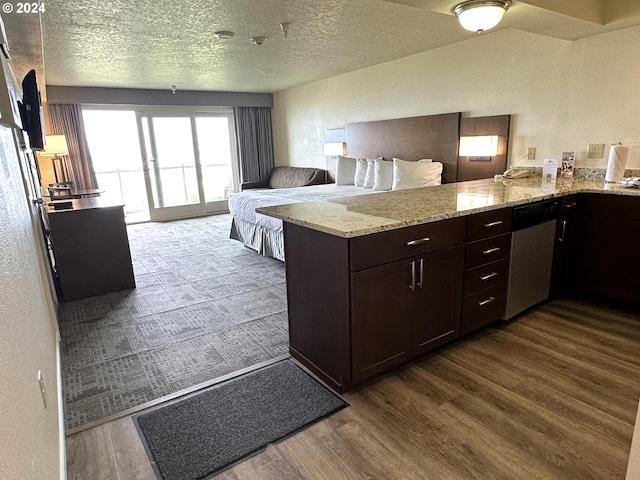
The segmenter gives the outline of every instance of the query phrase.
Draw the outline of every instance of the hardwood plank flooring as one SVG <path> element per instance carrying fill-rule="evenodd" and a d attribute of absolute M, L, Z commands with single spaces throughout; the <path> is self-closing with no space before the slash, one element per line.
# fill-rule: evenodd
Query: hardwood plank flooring
<path fill-rule="evenodd" d="M 420 360 L 344 395 L 351 406 L 219 474 L 217 480 L 367 479 L 624 479 L 640 392 L 640 318 L 639 313 L 571 299 L 554 300 L 512 322 L 497 325 L 471 335 Z M 155 480 L 154 475 L 130 416 L 67 437 L 68 479 Z"/>

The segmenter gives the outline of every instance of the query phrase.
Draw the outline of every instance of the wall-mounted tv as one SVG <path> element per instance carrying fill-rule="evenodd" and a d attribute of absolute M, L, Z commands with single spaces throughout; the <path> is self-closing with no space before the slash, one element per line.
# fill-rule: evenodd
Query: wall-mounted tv
<path fill-rule="evenodd" d="M 27 133 L 31 149 L 39 151 L 43 151 L 45 146 L 44 125 L 44 118 L 40 93 L 37 83 L 35 70 L 30 70 L 24 78 L 22 84 L 23 98 L 20 104 L 20 112 L 23 126 L 23 130 Z"/>

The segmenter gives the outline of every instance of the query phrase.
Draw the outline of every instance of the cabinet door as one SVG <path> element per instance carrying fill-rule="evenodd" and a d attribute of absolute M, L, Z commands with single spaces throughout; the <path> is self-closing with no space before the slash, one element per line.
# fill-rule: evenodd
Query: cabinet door
<path fill-rule="evenodd" d="M 458 246 L 426 255 L 416 260 L 420 274 L 416 282 L 415 292 L 413 298 L 413 316 L 411 342 L 415 355 L 420 354 L 459 337 L 460 329 L 462 289 L 462 283 L 464 272 L 464 246 Z"/>
<path fill-rule="evenodd" d="M 411 269 L 412 259 L 406 259 L 352 273 L 352 320 L 351 331 L 352 353 L 352 381 L 357 383 L 407 361 L 409 357 L 408 349 L 412 310 Z"/>
<path fill-rule="evenodd" d="M 551 293 L 555 296 L 570 294 L 575 292 L 575 275 L 576 271 L 575 258 L 576 245 L 574 243 L 579 219 L 578 200 L 578 195 L 572 195 L 562 198 L 556 232 Z"/>
<path fill-rule="evenodd" d="M 638 258 L 640 258 L 640 197 L 628 197 L 613 195 L 586 194 L 581 199 L 580 208 L 581 226 L 579 242 L 581 246 L 578 281 L 583 293 L 640 304 L 640 277 L 637 270 Z"/>

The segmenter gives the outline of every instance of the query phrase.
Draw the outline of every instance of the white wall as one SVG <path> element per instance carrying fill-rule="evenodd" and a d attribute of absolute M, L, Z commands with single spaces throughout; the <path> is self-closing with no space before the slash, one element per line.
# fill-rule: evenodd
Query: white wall
<path fill-rule="evenodd" d="M 42 259 L 39 255 L 14 144 L 10 131 L 4 127 L 0 128 L 0 231 L 0 478 L 26 480 L 61 479 L 64 474 L 63 446 L 60 440 L 60 407 L 58 399 L 57 329 L 42 267 Z M 37 380 L 37 370 L 42 370 L 49 404 L 44 408 Z"/>
<path fill-rule="evenodd" d="M 276 165 L 323 166 L 322 146 L 325 129 L 340 128 L 349 122 L 365 121 L 461 111 L 466 116 L 512 114 L 512 124 L 509 164 L 541 166 L 543 158 L 559 158 L 563 150 L 577 150 L 577 167 L 606 168 L 609 144 L 621 141 L 632 147 L 628 168 L 640 168 L 640 61 L 640 26 L 573 42 L 554 39 L 510 29 L 482 35 L 467 41 L 276 93 L 273 112 Z M 587 143 L 606 143 L 603 159 L 586 159 Z M 527 147 L 537 147 L 536 161 L 526 161 Z"/>

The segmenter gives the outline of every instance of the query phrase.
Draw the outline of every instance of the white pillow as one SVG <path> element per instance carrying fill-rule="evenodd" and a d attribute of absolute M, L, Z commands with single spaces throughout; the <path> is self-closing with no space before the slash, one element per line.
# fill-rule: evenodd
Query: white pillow
<path fill-rule="evenodd" d="M 443 168 L 442 162 L 412 162 L 395 159 L 393 161 L 393 179 L 392 190 L 398 190 L 439 185 L 441 184 L 441 175 Z"/>
<path fill-rule="evenodd" d="M 389 161 L 385 161 L 382 159 L 376 159 L 374 163 L 374 167 L 375 175 L 373 189 L 375 191 L 386 191 L 392 189 L 393 181 L 393 162 Z"/>
<path fill-rule="evenodd" d="M 335 181 L 336 185 L 353 185 L 356 169 L 356 159 L 350 157 L 338 156 L 337 164 L 336 169 L 336 177 Z"/>
<path fill-rule="evenodd" d="M 367 167 L 366 174 L 363 186 L 363 188 L 368 189 L 372 189 L 374 185 L 375 175 L 375 168 L 374 164 L 375 160 L 371 159 L 367 159 Z"/>
<path fill-rule="evenodd" d="M 364 185 L 368 166 L 368 160 L 363 158 L 357 158 L 356 161 L 356 166 L 354 180 L 354 185 L 357 187 L 361 187 Z"/>
<path fill-rule="evenodd" d="M 432 159 L 423 159 L 416 161 L 419 163 L 432 162 Z M 398 160 L 405 161 L 407 160 L 400 159 L 395 157 L 394 156 L 392 160 Z M 415 163 L 414 161 L 413 163 Z"/>

